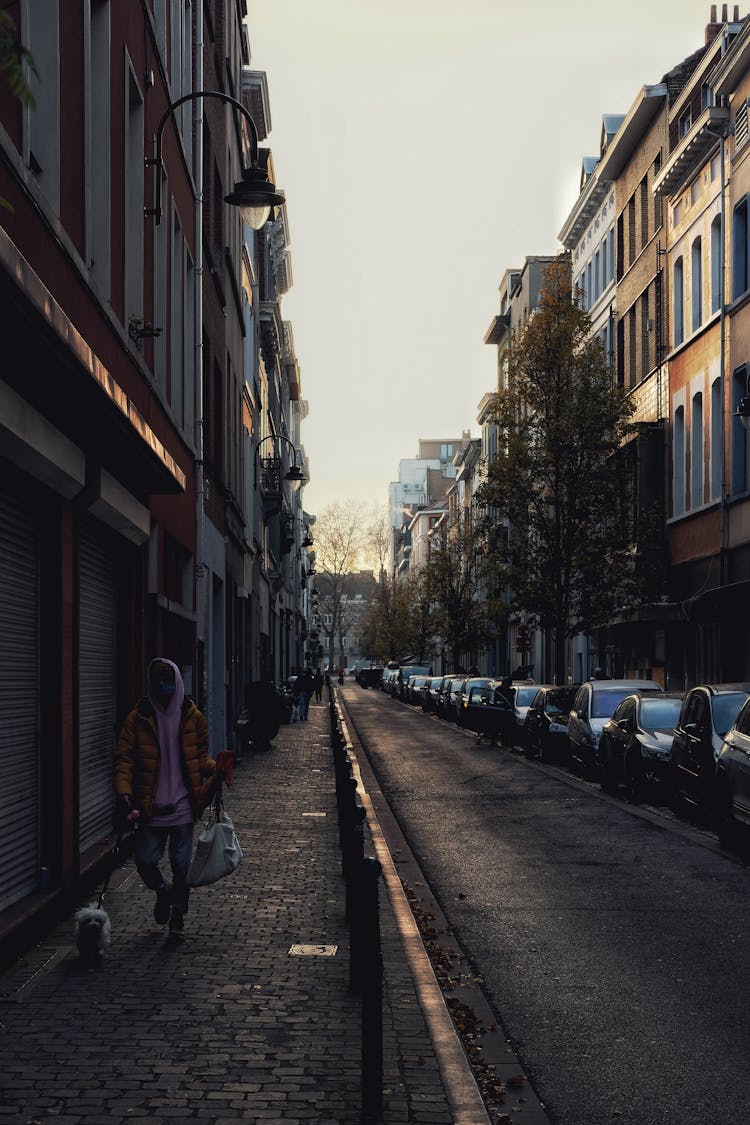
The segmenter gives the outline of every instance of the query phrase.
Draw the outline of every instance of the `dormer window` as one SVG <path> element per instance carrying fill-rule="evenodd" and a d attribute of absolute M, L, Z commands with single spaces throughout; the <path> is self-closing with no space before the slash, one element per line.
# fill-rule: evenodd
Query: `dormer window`
<path fill-rule="evenodd" d="M 678 120 L 678 135 L 679 139 L 683 139 L 691 129 L 692 125 L 692 108 L 690 106 Z"/>

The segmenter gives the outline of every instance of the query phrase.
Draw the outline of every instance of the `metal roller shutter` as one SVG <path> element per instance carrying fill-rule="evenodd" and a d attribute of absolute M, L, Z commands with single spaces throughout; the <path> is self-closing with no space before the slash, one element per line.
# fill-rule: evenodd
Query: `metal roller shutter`
<path fill-rule="evenodd" d="M 38 608 L 39 580 L 39 539 L 37 527 L 24 505 L 0 492 L 0 716 L 0 792 L 2 796 L 2 814 L 0 818 L 0 910 L 37 890 L 39 839 L 38 697 L 39 635 Z"/>
<path fill-rule="evenodd" d="M 112 830 L 115 697 L 115 583 L 112 571 L 112 559 L 93 531 L 85 527 L 81 531 L 79 546 L 79 846 L 82 853 Z"/>

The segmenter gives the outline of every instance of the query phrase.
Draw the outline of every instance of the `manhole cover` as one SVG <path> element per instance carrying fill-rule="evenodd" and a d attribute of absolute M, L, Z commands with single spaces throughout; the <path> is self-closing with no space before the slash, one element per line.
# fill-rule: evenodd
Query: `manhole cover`
<path fill-rule="evenodd" d="M 296 956 L 321 957 L 335 957 L 338 947 L 337 945 L 311 944 L 293 944 L 289 950 L 289 955 Z"/>

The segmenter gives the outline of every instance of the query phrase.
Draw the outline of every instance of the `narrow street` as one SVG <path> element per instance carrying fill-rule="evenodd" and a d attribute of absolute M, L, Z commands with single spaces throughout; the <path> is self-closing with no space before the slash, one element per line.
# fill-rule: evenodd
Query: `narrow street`
<path fill-rule="evenodd" d="M 485 985 L 491 1003 L 556 1125 L 600 1125 L 623 1120 L 635 1125 L 744 1125 L 750 1093 L 746 1046 L 750 1037 L 750 944 L 748 940 L 748 869 L 734 857 L 721 852 L 712 836 L 670 816 L 637 810 L 556 768 L 529 762 L 516 752 L 475 745 L 474 737 L 408 706 L 348 681 L 342 698 L 388 800 L 428 882 Z"/>

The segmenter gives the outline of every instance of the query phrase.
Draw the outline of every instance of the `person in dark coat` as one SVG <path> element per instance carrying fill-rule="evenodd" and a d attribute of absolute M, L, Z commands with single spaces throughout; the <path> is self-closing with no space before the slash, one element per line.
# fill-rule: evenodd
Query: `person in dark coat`
<path fill-rule="evenodd" d="M 314 674 L 314 689 L 316 701 L 321 703 L 323 684 L 323 677 L 319 667 Z"/>

